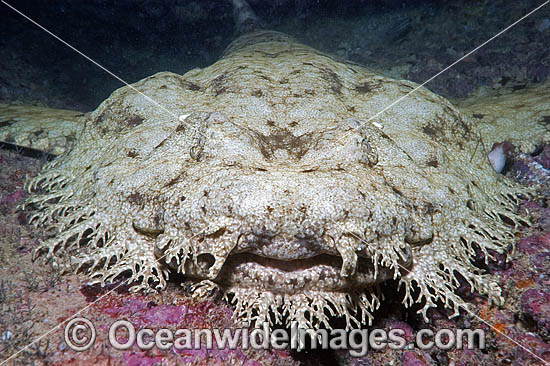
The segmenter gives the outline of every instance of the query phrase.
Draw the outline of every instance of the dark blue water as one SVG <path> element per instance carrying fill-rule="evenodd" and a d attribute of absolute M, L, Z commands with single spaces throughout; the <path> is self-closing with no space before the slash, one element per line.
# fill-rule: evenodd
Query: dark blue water
<path fill-rule="evenodd" d="M 389 76 L 423 82 L 539 5 L 543 1 L 456 1 L 448 2 L 426 1 L 322 1 L 288 0 L 267 1 L 251 0 L 250 4 L 266 28 L 281 30 L 316 48 L 365 65 Z M 186 1 L 182 0 L 160 1 L 16 1 L 9 3 L 128 82 L 133 82 L 159 71 L 185 72 L 195 67 L 203 67 L 214 62 L 236 34 L 230 1 Z M 122 84 L 118 81 L 4 5 L 0 5 L 0 100 L 36 100 L 51 106 L 90 110 Z M 428 84 L 428 88 L 444 96 L 452 98 L 469 96 L 480 87 L 492 89 L 510 85 L 520 86 L 545 80 L 550 72 L 550 7 L 542 9 Z"/>

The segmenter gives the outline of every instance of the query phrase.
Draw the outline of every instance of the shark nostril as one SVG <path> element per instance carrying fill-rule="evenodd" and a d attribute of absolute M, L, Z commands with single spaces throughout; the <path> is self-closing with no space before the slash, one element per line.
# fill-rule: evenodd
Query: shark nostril
<path fill-rule="evenodd" d="M 377 150 L 373 147 L 372 143 L 367 139 L 363 139 L 361 142 L 361 149 L 364 155 L 361 160 L 362 163 L 365 163 L 372 166 L 377 164 L 378 162 L 378 154 Z"/>
<path fill-rule="evenodd" d="M 203 253 L 197 256 L 197 263 L 198 267 L 205 271 L 209 270 L 214 264 L 215 262 L 215 258 L 212 254 L 208 253 Z"/>

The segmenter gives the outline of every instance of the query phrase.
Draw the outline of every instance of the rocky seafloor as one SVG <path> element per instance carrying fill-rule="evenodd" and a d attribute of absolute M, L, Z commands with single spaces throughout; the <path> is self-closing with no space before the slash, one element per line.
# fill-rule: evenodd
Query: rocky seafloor
<path fill-rule="evenodd" d="M 23 186 L 24 176 L 36 174 L 44 159 L 24 156 L 21 151 L 0 149 L 0 354 L 3 360 L 20 351 L 9 363 L 15 365 L 140 365 L 144 366 L 186 364 L 205 365 L 397 365 L 409 366 L 440 365 L 542 365 L 537 357 L 550 362 L 550 206 L 550 145 L 545 145 L 529 156 L 510 148 L 505 174 L 523 184 L 538 187 L 539 199 L 522 202 L 521 211 L 532 223 L 519 231 L 514 259 L 507 263 L 502 256 L 490 262 L 486 269 L 498 276 L 506 301 L 503 307 L 490 306 L 485 297 L 470 293 L 467 284 L 460 289 L 461 294 L 473 307 L 473 314 L 464 313 L 450 320 L 443 309 L 431 309 L 429 313 L 430 323 L 425 323 L 413 308 L 405 309 L 399 302 L 400 296 L 391 296 L 395 288 L 390 284 L 383 289 L 386 296 L 381 308 L 375 313 L 375 323 L 369 329 L 403 329 L 409 343 L 420 329 L 455 329 L 460 328 L 483 329 L 486 334 L 486 349 L 457 350 L 419 349 L 393 350 L 370 350 L 364 357 L 354 357 L 348 350 L 332 351 L 308 349 L 298 352 L 294 350 L 210 349 L 204 348 L 162 351 L 156 348 L 144 352 L 136 346 L 124 351 L 115 350 L 108 341 L 108 329 L 113 322 L 120 319 L 129 320 L 138 329 L 145 327 L 156 331 L 162 328 L 172 329 L 237 328 L 231 318 L 232 308 L 218 299 L 200 302 L 189 297 L 185 288 L 172 283 L 162 293 L 145 295 L 130 293 L 122 281 L 103 288 L 98 285 L 88 285 L 86 275 L 60 274 L 59 269 L 32 263 L 31 254 L 43 232 L 26 224 L 28 213 L 17 208 L 26 196 Z M 63 330 L 67 320 L 76 313 L 93 321 L 98 336 L 92 348 L 83 352 L 75 352 L 64 343 Z M 28 344 L 46 332 L 51 332 L 27 349 Z"/>
<path fill-rule="evenodd" d="M 217 300 L 200 302 L 188 297 L 185 288 L 173 283 L 161 294 L 130 294 L 124 284 L 116 283 L 105 288 L 87 285 L 87 276 L 60 273 L 58 269 L 32 262 L 31 253 L 44 233 L 27 225 L 27 213 L 17 208 L 27 195 L 22 188 L 25 176 L 36 174 L 45 158 L 25 156 L 25 151 L 0 148 L 0 361 L 20 351 L 7 365 L 174 365 L 178 364 L 219 365 L 398 365 L 409 366 L 438 365 L 539 365 L 550 360 L 550 149 L 547 144 L 528 156 L 511 147 L 504 174 L 524 184 L 538 187 L 539 198 L 521 203 L 521 210 L 533 225 L 523 227 L 518 234 L 515 254 L 511 263 L 499 258 L 485 267 L 499 278 L 506 301 L 502 307 L 489 306 L 485 297 L 470 293 L 466 285 L 459 291 L 472 306 L 475 316 L 464 312 L 458 318 L 448 319 L 445 310 L 433 309 L 429 312 L 430 323 L 426 324 L 413 308 L 407 309 L 387 295 L 370 328 L 399 328 L 404 330 L 408 341 L 413 339 L 420 329 L 467 328 L 486 330 L 486 348 L 468 350 L 372 349 L 363 357 L 352 357 L 349 351 L 291 350 L 196 349 L 180 351 L 140 350 L 136 347 L 123 351 L 115 350 L 107 344 L 107 329 L 113 321 L 124 318 L 137 325 L 153 329 L 206 328 L 234 328 L 231 306 Z M 293 34 L 310 45 L 369 66 L 388 75 L 422 82 L 538 4 L 534 2 L 462 1 L 444 3 L 350 1 L 347 9 L 326 1 L 279 1 L 269 2 L 250 1 L 267 26 Z M 182 72 L 213 62 L 232 37 L 231 9 L 227 2 L 169 1 L 120 1 L 115 4 L 94 0 L 88 2 L 16 3 L 72 43 L 130 82 L 162 70 Z M 0 46 L 0 101 L 30 103 L 88 111 L 121 84 L 3 7 Z M 546 11 L 534 15 L 501 38 L 428 84 L 429 88 L 449 98 L 457 98 L 503 87 L 517 88 L 545 80 L 549 73 L 550 11 Z M 92 348 L 84 352 L 71 351 L 63 340 L 63 327 L 51 329 L 83 309 L 79 315 L 92 319 L 97 329 L 97 340 Z M 28 348 L 24 347 L 49 330 L 49 334 Z M 390 282 L 383 291 L 390 295 L 395 290 Z"/>

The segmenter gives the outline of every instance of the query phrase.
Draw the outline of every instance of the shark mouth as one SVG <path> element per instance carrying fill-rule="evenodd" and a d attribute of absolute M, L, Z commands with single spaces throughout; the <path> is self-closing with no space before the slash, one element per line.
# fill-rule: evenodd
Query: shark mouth
<path fill-rule="evenodd" d="M 294 294 L 300 291 L 324 291 L 328 292 L 337 291 L 343 292 L 352 289 L 369 287 L 378 284 L 394 277 L 395 269 L 384 266 L 375 266 L 370 258 L 358 257 L 352 273 L 345 273 L 342 257 L 329 254 L 322 254 L 307 258 L 288 260 L 275 259 L 249 253 L 236 253 L 228 256 L 217 276 L 211 280 L 223 288 L 238 287 L 243 289 L 252 288 L 258 291 L 268 291 L 278 294 Z M 214 260 L 208 255 L 200 254 L 197 261 L 190 260 L 186 262 L 186 275 L 200 279 L 208 279 L 208 269 Z M 410 259 L 399 264 L 404 268 L 410 264 Z"/>
<path fill-rule="evenodd" d="M 309 328 L 329 325 L 331 317 L 341 317 L 345 319 L 347 330 L 373 320 L 372 312 L 379 306 L 378 285 L 407 271 L 412 266 L 412 255 L 404 258 L 394 267 L 378 264 L 368 257 L 357 256 L 352 264 L 352 270 L 346 267 L 345 260 L 342 256 L 324 253 L 309 257 L 289 260 L 267 257 L 248 252 L 229 254 L 216 276 L 209 280 L 209 269 L 214 265 L 215 259 L 209 254 L 199 254 L 196 260 L 191 259 L 185 262 L 185 275 L 199 281 L 192 288 L 193 296 L 199 298 L 221 290 L 225 299 L 234 306 L 235 319 L 245 319 L 258 325 L 264 322 L 272 326 L 276 324 L 291 326 L 294 321 L 301 327 Z"/>

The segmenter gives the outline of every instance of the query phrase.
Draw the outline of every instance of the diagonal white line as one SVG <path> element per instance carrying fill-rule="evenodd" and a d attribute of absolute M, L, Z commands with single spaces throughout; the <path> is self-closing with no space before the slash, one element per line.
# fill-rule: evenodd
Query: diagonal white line
<path fill-rule="evenodd" d="M 471 315 L 479 320 L 488 326 L 494 331 L 499 334 L 503 336 L 530 354 L 535 358 L 542 362 L 545 365 L 550 365 L 550 363 L 546 361 L 525 346 L 523 345 L 495 327 L 479 316 L 467 309 L 466 308 L 466 312 L 467 312 Z"/>
<path fill-rule="evenodd" d="M 464 55 L 460 58 L 437 73 L 404 95 L 400 97 L 356 127 L 353 127 L 353 130 L 356 130 L 366 123 L 371 121 L 406 98 L 413 93 L 437 77 L 451 68 L 495 39 L 525 19 L 549 3 L 550 0 L 548 0 L 543 3 L 496 34 Z M 495 332 L 503 336 L 526 351 L 545 365 L 550 365 L 550 363 L 547 362 L 531 350 L 512 338 L 469 310 L 470 309 L 465 309 L 468 313 L 490 327 Z M 408 272 L 410 271 L 399 264 L 399 266 Z M 356 237 L 357 239 L 361 240 L 360 238 Z"/>
<path fill-rule="evenodd" d="M 146 100 L 155 105 L 176 119 L 180 121 L 198 133 L 203 134 L 194 126 L 192 126 L 188 123 L 184 121 L 187 116 L 183 115 L 180 116 L 172 112 L 166 107 L 160 103 L 143 93 L 120 77 L 70 44 L 49 30 L 26 15 L 5 1 L 0 1 L 15 12 L 59 41 L 107 73 L 137 93 L 143 96 Z"/>
<path fill-rule="evenodd" d="M 0 365 L 4 365 L 4 364 L 18 356 L 22 352 L 30 348 L 34 344 L 38 342 L 55 331 L 74 317 L 80 314 L 91 306 L 95 303 L 100 300 L 114 291 L 122 285 L 127 282 L 121 282 L 121 283 L 98 298 L 94 301 L 79 310 L 70 316 L 65 320 L 59 323 L 48 331 L 37 337 L 31 342 L 8 357 L 0 362 Z"/>
<path fill-rule="evenodd" d="M 71 319 L 80 314 L 89 308 L 94 304 L 110 294 L 124 284 L 128 284 L 127 281 L 123 281 L 102 295 L 92 302 L 88 304 L 84 307 L 74 313 L 66 319 L 55 326 L 48 331 L 37 337 L 31 342 L 8 357 L 7 359 L 0 361 L 0 366 L 15 358 L 22 352 L 30 348 L 34 344 L 38 342 L 58 329 L 64 324 L 70 321 Z M 190 237 L 192 239 L 204 233 L 200 232 Z M 158 258 L 159 261 L 163 259 L 168 254 L 165 254 Z M 178 247 L 183 247 L 183 244 Z M 162 274 L 159 275 L 162 276 Z"/>
<path fill-rule="evenodd" d="M 534 357 L 539 360 L 545 365 L 550 365 L 550 363 L 547 362 L 528 348 L 512 338 L 501 331 L 494 326 L 465 307 L 461 308 L 472 316 L 479 320 L 491 328 L 492 330 L 506 338 L 527 352 Z M 353 233 L 349 233 L 361 242 L 361 243 L 368 244 L 366 241 L 362 239 L 357 235 Z M 410 270 L 398 263 L 396 263 L 399 267 L 408 273 L 410 273 Z M 336 221 L 332 221 L 336 224 Z"/>
<path fill-rule="evenodd" d="M 477 51 L 516 25 L 546 5 L 550 2 L 550 0 L 548 0 L 543 3 L 522 17 L 503 29 L 492 37 L 487 40 L 464 55 L 460 58 L 437 73 L 404 95 L 400 97 L 375 114 L 364 121 L 358 126 L 352 128 L 352 131 L 356 130 L 366 123 L 371 121 L 406 98 L 413 93 L 443 73 L 447 71 L 463 60 Z"/>
<path fill-rule="evenodd" d="M 185 122 L 185 118 L 182 118 L 170 111 L 163 105 L 146 95 L 106 68 L 83 53 L 47 29 L 12 6 L 5 1 L 1 0 L 2 3 L 38 27 L 109 74 L 166 112 L 175 118 L 181 121 L 191 128 L 196 130 L 196 128 Z M 493 40 L 498 37 L 523 20 L 550 2 L 550 0 L 548 0 L 499 32 L 495 35 L 434 75 L 412 90 L 394 101 L 374 115 L 368 118 L 363 124 L 372 120 L 422 87 L 466 58 Z M 29 344 L 1 362 L 1 366 L 31 346 L 56 330 L 75 316 L 78 315 L 95 303 L 111 293 L 126 282 L 122 282 L 101 296 L 93 302 L 78 311 L 68 318 L 37 338 Z M 470 314 L 475 317 L 512 342 L 531 354 L 546 365 L 550 365 L 544 360 L 533 352 L 466 308 L 465 310 Z M 398 264 L 401 267 L 409 273 L 408 269 Z M 160 259 L 164 258 L 166 254 L 159 258 Z M 358 129 L 361 125 L 353 128 Z"/>

